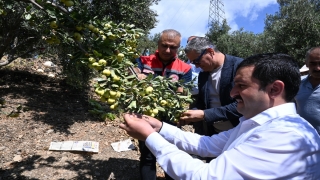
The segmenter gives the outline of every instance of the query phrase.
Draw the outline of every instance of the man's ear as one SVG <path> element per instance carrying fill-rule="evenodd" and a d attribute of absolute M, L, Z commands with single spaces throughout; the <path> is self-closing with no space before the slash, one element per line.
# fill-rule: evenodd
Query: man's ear
<path fill-rule="evenodd" d="M 268 91 L 270 98 L 274 99 L 279 96 L 282 96 L 284 93 L 284 87 L 285 87 L 283 82 L 279 80 L 274 81 L 272 84 L 271 83 L 268 87 Z"/>
<path fill-rule="evenodd" d="M 207 50 L 206 51 L 213 54 L 214 56 L 215 52 L 212 48 L 207 48 Z"/>

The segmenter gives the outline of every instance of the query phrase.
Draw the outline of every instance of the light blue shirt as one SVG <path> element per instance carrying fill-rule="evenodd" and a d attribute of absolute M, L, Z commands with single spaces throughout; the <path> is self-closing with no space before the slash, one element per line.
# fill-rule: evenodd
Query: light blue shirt
<path fill-rule="evenodd" d="M 191 95 L 195 95 L 199 93 L 198 86 L 198 77 L 199 73 L 203 70 L 201 68 L 197 68 L 195 65 L 190 63 L 190 60 L 188 60 L 187 63 L 191 66 L 192 72 L 192 81 L 195 77 L 195 79 L 194 83 L 195 87 L 194 86 L 191 93 L 193 94 Z"/>
<path fill-rule="evenodd" d="M 302 80 L 300 86 L 299 91 L 296 96 L 295 99 L 297 106 L 297 110 L 298 114 L 308 121 L 318 132 L 320 135 L 320 85 L 319 85 L 314 88 L 312 86 L 309 80 L 309 76 L 308 76 Z"/>
<path fill-rule="evenodd" d="M 320 138 L 315 129 L 305 120 L 296 113 L 296 108 L 294 103 L 286 103 L 268 109 L 249 119 L 240 118 L 240 124 L 231 130 L 221 132 L 217 135 L 210 136 L 202 136 L 189 132 L 185 132 L 178 128 L 164 123 L 159 133 L 155 132 L 151 133 L 145 141 L 147 146 L 157 159 L 157 161 L 167 174 L 176 179 L 190 180 L 211 179 L 224 179 L 228 180 L 251 179 L 320 179 Z M 198 159 L 194 159 L 187 153 L 198 155 L 204 157 L 212 157 L 217 156 L 217 158 L 210 161 L 210 163 L 205 163 Z"/>

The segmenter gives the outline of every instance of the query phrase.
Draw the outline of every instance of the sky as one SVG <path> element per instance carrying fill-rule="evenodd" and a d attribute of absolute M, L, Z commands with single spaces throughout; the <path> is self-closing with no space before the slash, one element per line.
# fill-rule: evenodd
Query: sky
<path fill-rule="evenodd" d="M 158 4 L 151 7 L 158 14 L 157 18 L 158 22 L 155 28 L 151 30 L 151 35 L 158 33 L 165 29 L 174 29 L 179 31 L 182 35 L 182 40 L 181 45 L 185 46 L 188 37 L 192 35 L 200 36 L 204 36 L 208 29 L 210 0 L 161 0 Z M 231 27 L 231 31 L 238 30 L 242 27 L 245 31 L 249 31 L 255 33 L 262 33 L 264 29 L 264 21 L 267 14 L 273 14 L 279 10 L 279 6 L 275 0 L 221 0 L 223 4 L 224 16 L 227 20 L 228 25 Z"/>

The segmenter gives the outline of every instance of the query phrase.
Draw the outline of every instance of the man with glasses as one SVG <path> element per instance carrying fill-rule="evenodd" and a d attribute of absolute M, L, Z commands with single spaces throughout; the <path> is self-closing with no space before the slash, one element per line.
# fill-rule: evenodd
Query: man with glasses
<path fill-rule="evenodd" d="M 168 29 L 161 32 L 158 42 L 158 48 L 155 54 L 148 56 L 142 56 L 136 60 L 138 64 L 138 68 L 135 69 L 139 79 L 143 79 L 149 74 L 153 74 L 153 76 L 163 76 L 168 78 L 172 78 L 173 81 L 183 80 L 184 83 L 190 82 L 192 78 L 192 73 L 191 66 L 187 64 L 181 60 L 177 58 L 177 53 L 180 46 L 181 38 L 181 34 L 177 31 L 172 29 Z M 156 158 L 145 145 L 145 141 L 139 141 L 139 147 L 141 155 L 140 158 L 140 174 L 142 180 L 156 180 Z M 177 92 L 183 92 L 182 86 L 178 88 Z M 166 175 L 166 179 L 171 179 L 167 174 Z"/>
<path fill-rule="evenodd" d="M 237 103 L 234 99 L 230 97 L 230 92 L 233 86 L 233 79 L 235 75 L 237 66 L 243 59 L 221 53 L 214 44 L 210 42 L 207 38 L 201 37 L 195 37 L 186 45 L 185 51 L 188 58 L 196 67 L 200 67 L 203 71 L 199 73 L 198 80 L 198 85 L 199 93 L 196 102 L 196 109 L 185 112 L 180 119 L 182 124 L 184 121 L 197 123 L 202 122 L 202 126 L 198 125 L 195 126 L 195 132 L 201 135 L 205 135 L 210 136 L 229 129 L 236 126 L 239 122 L 239 118 L 241 114 L 237 112 L 236 107 Z"/>

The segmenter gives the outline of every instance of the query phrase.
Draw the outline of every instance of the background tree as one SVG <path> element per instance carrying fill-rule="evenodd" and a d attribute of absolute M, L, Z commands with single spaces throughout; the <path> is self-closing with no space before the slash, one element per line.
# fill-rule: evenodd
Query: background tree
<path fill-rule="evenodd" d="M 226 19 L 224 19 L 221 25 L 220 23 L 215 21 L 211 22 L 209 29 L 205 36 L 212 42 L 215 44 L 217 44 L 219 38 L 223 35 L 227 35 L 231 28 L 230 27 L 227 23 Z"/>
<path fill-rule="evenodd" d="M 307 50 L 312 47 L 319 45 L 318 39 L 320 38 L 320 16 L 319 1 L 311 0 L 278 0 L 279 6 L 279 11 L 272 15 L 268 15 L 265 22 L 265 33 L 268 33 L 268 35 L 273 37 L 272 42 L 275 52 L 279 52 L 286 53 L 291 55 L 299 62 L 301 66 L 304 64 L 304 57 Z"/>
<path fill-rule="evenodd" d="M 104 1 L 94 0 L 79 0 L 75 1 L 69 0 L 53 0 L 49 1 L 43 0 L 19 0 L 15 1 L 9 0 L 4 0 L 0 2 L 0 21 L 1 25 L 0 36 L 0 57 L 7 55 L 9 57 L 0 62 L 0 67 L 9 64 L 19 57 L 30 57 L 30 53 L 42 49 L 46 49 L 51 54 L 55 54 L 54 63 L 59 64 L 63 66 L 63 74 L 67 76 L 67 82 L 75 87 L 80 87 L 86 84 L 90 73 L 88 67 L 75 60 L 80 58 L 85 54 L 83 50 L 85 46 L 90 44 L 89 42 L 94 40 L 95 33 L 84 31 L 85 26 L 91 23 L 94 25 L 95 23 L 108 20 L 116 24 L 127 23 L 133 24 L 137 28 L 142 28 L 147 31 L 155 26 L 156 21 L 155 16 L 157 14 L 150 9 L 150 5 L 160 0 L 125 1 L 121 0 Z M 84 38 L 82 37 L 91 33 L 92 38 Z M 45 46 L 50 43 L 50 47 Z"/>
<path fill-rule="evenodd" d="M 148 48 L 149 52 L 149 54 L 153 54 L 157 50 L 158 42 L 158 41 L 160 37 L 160 33 L 157 33 L 153 35 L 151 35 L 147 32 L 145 32 L 145 35 L 138 39 L 138 44 L 137 48 L 138 52 L 139 52 L 144 55 L 144 54 Z"/>
<path fill-rule="evenodd" d="M 128 1 L 120 0 L 92 0 L 92 7 L 90 12 L 92 17 L 96 17 L 100 19 L 107 17 L 112 20 L 116 23 L 120 23 L 121 22 L 129 24 L 135 24 L 136 27 L 145 30 L 147 33 L 150 29 L 154 28 L 157 21 L 156 18 L 157 14 L 152 10 L 150 8 L 153 4 L 157 4 L 160 0 L 132 0 Z"/>
<path fill-rule="evenodd" d="M 255 34 L 252 32 L 244 31 L 242 27 L 238 30 L 231 32 L 229 32 L 231 28 L 228 25 L 225 19 L 222 24 L 213 21 L 206 36 L 212 42 L 217 45 L 218 49 L 223 53 L 245 58 L 252 55 L 257 53 L 268 52 L 271 50 L 267 48 L 269 43 L 270 39 L 263 34 L 265 33 L 259 34 Z"/>

